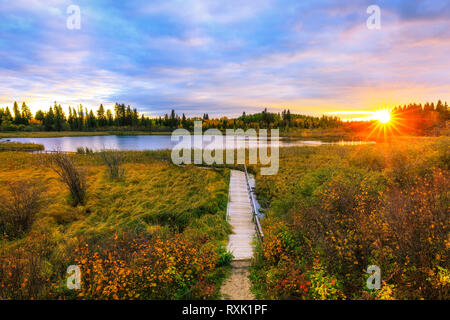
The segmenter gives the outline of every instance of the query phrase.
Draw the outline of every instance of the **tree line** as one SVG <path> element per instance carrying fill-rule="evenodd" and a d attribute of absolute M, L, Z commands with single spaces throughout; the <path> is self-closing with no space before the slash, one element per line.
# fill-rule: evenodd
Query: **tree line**
<path fill-rule="evenodd" d="M 14 102 L 11 113 L 10 107 L 0 108 L 0 130 L 5 131 L 95 131 L 99 130 L 143 131 L 168 132 L 176 128 L 184 128 L 190 130 L 194 129 L 194 121 L 203 120 L 203 129 L 216 128 L 221 130 L 241 128 L 245 129 L 252 128 L 256 129 L 263 128 L 279 128 L 283 130 L 298 129 L 314 129 L 319 128 L 323 129 L 344 127 L 351 128 L 367 127 L 367 122 L 343 123 L 338 117 L 326 116 L 317 117 L 293 113 L 288 109 L 276 113 L 268 112 L 266 108 L 261 113 L 249 114 L 244 113 L 240 116 L 235 118 L 222 117 L 218 118 L 210 118 L 206 112 L 202 117 L 187 117 L 183 112 L 180 116 L 173 110 L 161 117 L 149 117 L 139 113 L 136 108 L 132 108 L 128 105 L 116 103 L 113 110 L 107 109 L 101 104 L 95 112 L 80 105 L 76 107 L 69 107 L 67 116 L 60 104 L 55 103 L 46 111 L 39 110 L 33 115 L 24 101 L 19 109 L 18 102 Z M 404 124 L 404 131 L 414 131 L 425 132 L 437 127 L 444 127 L 449 119 L 448 103 L 440 100 L 435 104 L 426 102 L 424 105 L 415 103 L 397 107 L 391 110 L 392 117 L 400 125 Z"/>
<path fill-rule="evenodd" d="M 101 104 L 95 112 L 80 105 L 76 107 L 69 107 L 67 116 L 60 104 L 55 103 L 46 111 L 39 110 L 33 115 L 24 101 L 20 107 L 15 101 L 11 112 L 9 107 L 0 108 L 0 130 L 5 131 L 81 131 L 116 130 L 170 131 L 176 128 L 184 128 L 190 130 L 194 129 L 194 121 L 202 120 L 204 129 L 217 128 L 221 130 L 241 128 L 245 129 L 250 128 L 278 128 L 287 129 L 292 127 L 301 128 L 329 128 L 338 127 L 342 124 L 339 118 L 326 116 L 316 117 L 297 114 L 293 114 L 288 110 L 284 110 L 280 113 L 271 113 L 265 109 L 259 113 L 248 115 L 244 112 L 240 117 L 234 118 L 223 117 L 219 118 L 210 118 L 207 112 L 201 117 L 187 117 L 183 112 L 180 116 L 173 110 L 161 117 L 149 117 L 139 113 L 136 108 L 116 103 L 113 110 L 107 109 Z"/>

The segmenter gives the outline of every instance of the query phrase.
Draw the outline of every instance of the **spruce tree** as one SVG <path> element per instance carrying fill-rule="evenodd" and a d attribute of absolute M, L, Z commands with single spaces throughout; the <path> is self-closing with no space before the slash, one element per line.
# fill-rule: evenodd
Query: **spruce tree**
<path fill-rule="evenodd" d="M 55 115 L 51 106 L 49 110 L 46 114 L 44 120 L 44 126 L 46 131 L 50 131 L 53 130 L 54 126 Z"/>
<path fill-rule="evenodd" d="M 20 110 L 19 109 L 17 102 L 14 102 L 13 109 L 14 114 L 14 118 L 13 123 L 17 125 L 22 124 L 23 122 Z"/>
<path fill-rule="evenodd" d="M 28 125 L 32 119 L 32 115 L 30 110 L 24 101 L 21 107 L 21 113 L 22 123 L 26 125 Z"/>
<path fill-rule="evenodd" d="M 43 121 L 45 119 L 45 115 L 43 111 L 39 110 L 38 110 L 35 115 L 35 119 L 41 121 Z"/>
<path fill-rule="evenodd" d="M 112 126 L 114 125 L 114 121 L 112 113 L 110 109 L 108 109 L 106 113 L 107 121 L 108 126 Z"/>
<path fill-rule="evenodd" d="M 12 122 L 13 120 L 12 114 L 11 113 L 9 107 L 6 107 L 4 115 L 4 119 L 5 121 L 9 121 Z"/>
<path fill-rule="evenodd" d="M 101 127 L 105 126 L 107 124 L 106 115 L 105 117 L 105 112 L 104 108 L 102 104 L 100 104 L 99 109 L 97 111 L 97 115 L 98 125 Z"/>

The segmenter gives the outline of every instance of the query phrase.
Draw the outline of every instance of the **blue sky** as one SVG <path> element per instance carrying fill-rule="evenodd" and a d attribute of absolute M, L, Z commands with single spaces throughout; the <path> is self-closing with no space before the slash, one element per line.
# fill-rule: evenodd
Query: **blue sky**
<path fill-rule="evenodd" d="M 450 101 L 450 2 L 445 0 L 327 1 L 274 0 L 218 1 L 195 0 L 159 1 L 53 0 L 0 0 L 0 106 L 11 105 L 15 100 L 28 102 L 34 112 L 40 108 L 46 109 L 55 100 L 65 106 L 81 104 L 89 108 L 97 108 L 100 102 L 109 107 L 116 102 L 129 104 L 150 115 L 160 115 L 172 108 L 190 115 L 197 115 L 207 112 L 213 115 L 237 115 L 243 111 L 256 112 L 266 107 L 273 111 L 284 108 L 308 114 L 344 111 L 370 111 L 399 104 L 441 99 Z M 381 8 L 381 30 L 370 30 L 366 27 L 367 7 L 374 4 Z M 70 30 L 66 27 L 67 9 L 71 5 L 79 5 L 81 12 L 81 30 Z"/>

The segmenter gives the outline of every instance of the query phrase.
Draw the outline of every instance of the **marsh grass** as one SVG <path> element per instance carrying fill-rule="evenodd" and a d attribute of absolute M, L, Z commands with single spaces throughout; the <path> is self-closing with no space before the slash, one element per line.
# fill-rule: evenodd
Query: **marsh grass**
<path fill-rule="evenodd" d="M 44 146 L 40 144 L 30 143 L 9 142 L 0 142 L 0 151 L 40 151 L 44 150 Z"/>
<path fill-rule="evenodd" d="M 227 271 L 226 260 L 222 252 L 231 229 L 225 218 L 228 193 L 229 169 L 206 170 L 192 166 L 179 167 L 171 164 L 169 151 L 154 151 L 136 152 L 120 152 L 123 162 L 121 167 L 127 171 L 123 179 L 113 180 L 104 172 L 110 170 L 98 154 L 69 154 L 71 165 L 84 172 L 86 181 L 86 195 L 84 203 L 75 207 L 67 201 L 67 188 L 57 173 L 41 163 L 48 155 L 11 152 L 0 153 L 0 184 L 30 179 L 37 180 L 40 187 L 46 190 L 40 195 L 46 206 L 41 206 L 30 229 L 19 239 L 0 240 L 0 275 L 6 275 L 0 277 L 0 298 L 93 299 L 200 298 L 218 298 L 220 284 Z M 112 287 L 102 280 L 102 290 L 96 295 L 71 291 L 65 288 L 67 266 L 81 261 L 79 253 L 84 244 L 89 244 L 89 251 L 82 251 L 85 256 L 117 254 L 118 261 L 95 260 L 86 265 L 82 272 L 93 272 L 93 267 L 103 269 L 119 288 L 126 284 L 128 289 L 116 295 L 110 294 Z M 129 282 L 126 278 L 113 276 L 128 272 L 138 276 L 137 262 L 126 257 L 132 253 L 130 239 L 135 239 L 136 252 L 147 252 L 159 238 L 158 246 L 162 251 L 158 255 L 161 264 L 172 268 L 173 273 L 165 274 L 155 265 L 157 261 L 152 258 L 145 263 L 152 275 L 164 276 L 164 283 L 139 281 Z M 0 188 L 0 200 L 11 197 L 5 188 Z M 100 273 L 91 273 L 95 282 L 102 279 Z M 183 247 L 192 248 L 184 254 L 179 253 Z M 27 284 L 30 279 L 35 279 L 32 287 Z M 136 292 L 136 295 L 128 296 L 128 292 Z M 114 252 L 114 243 L 119 249 Z M 127 234 L 137 235 L 128 238 Z M 14 278 L 9 277 L 10 271 Z"/>

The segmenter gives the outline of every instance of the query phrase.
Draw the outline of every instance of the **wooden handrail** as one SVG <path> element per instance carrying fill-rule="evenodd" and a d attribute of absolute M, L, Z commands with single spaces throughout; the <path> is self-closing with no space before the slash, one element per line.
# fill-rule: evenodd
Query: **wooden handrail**
<path fill-rule="evenodd" d="M 261 226 L 260 221 L 260 217 L 259 217 L 261 214 L 258 208 L 255 196 L 253 191 L 250 185 L 249 180 L 247 169 L 245 163 L 244 165 L 244 170 L 247 184 L 247 188 L 248 190 L 252 205 L 253 217 L 256 227 L 257 235 L 260 242 L 262 243 L 264 236 Z"/>

